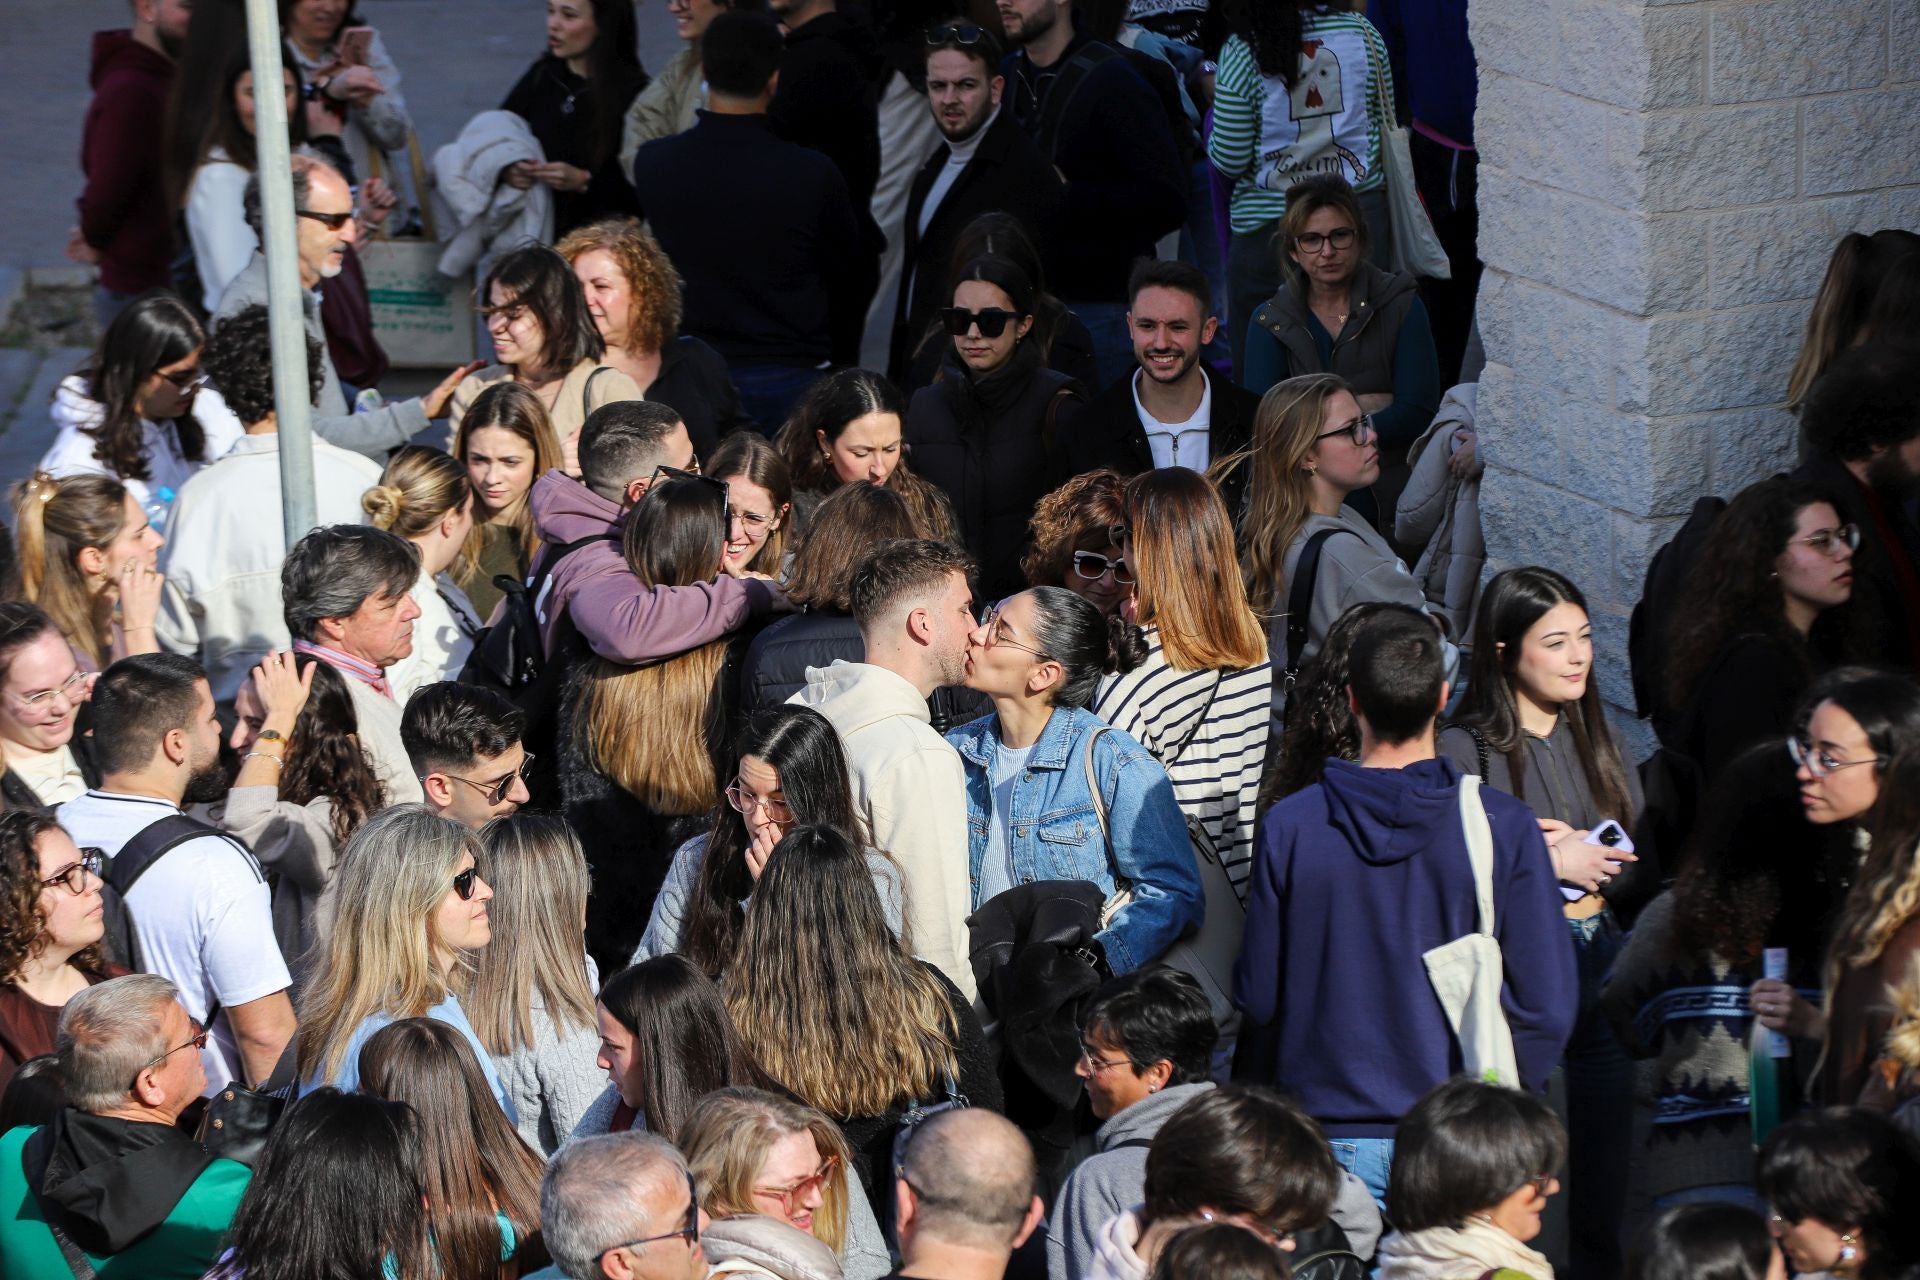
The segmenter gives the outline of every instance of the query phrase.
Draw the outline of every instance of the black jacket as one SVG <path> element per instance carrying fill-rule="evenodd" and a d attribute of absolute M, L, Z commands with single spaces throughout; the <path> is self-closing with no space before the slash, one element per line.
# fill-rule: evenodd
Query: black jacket
<path fill-rule="evenodd" d="M 696 338 L 681 335 L 662 347 L 660 368 L 653 382 L 643 390 L 646 399 L 664 403 L 681 414 L 697 457 L 705 458 L 721 440 L 737 431 L 756 429 L 756 423 L 745 411 L 730 379 L 725 360 L 710 346 Z"/>
<path fill-rule="evenodd" d="M 214 1159 L 203 1147 L 173 1126 L 95 1115 L 68 1107 L 28 1140 L 21 1159 L 38 1208 L 82 1248 L 97 1255 L 119 1254 L 159 1227 Z"/>
<path fill-rule="evenodd" d="M 1126 476 L 1154 469 L 1151 448 L 1135 404 L 1133 384 L 1137 371 L 1131 372 L 1094 399 L 1076 419 L 1062 442 L 1074 475 L 1107 466 Z M 1260 398 L 1240 387 L 1203 371 L 1211 386 L 1209 457 L 1211 465 L 1248 446 Z M 1220 489 L 1236 528 L 1244 515 L 1243 506 L 1249 465 L 1236 466 Z"/>
<path fill-rule="evenodd" d="M 827 667 L 837 659 L 860 663 L 864 656 L 864 644 L 856 621 L 850 615 L 818 610 L 811 610 L 778 619 L 755 636 L 747 651 L 741 670 L 740 709 L 743 716 L 780 705 L 806 685 L 808 667 Z"/>
<path fill-rule="evenodd" d="M 828 157 L 777 137 L 766 115 L 728 115 L 702 110 L 693 129 L 643 144 L 634 160 L 634 184 L 644 218 L 684 280 L 683 330 L 709 343 L 730 363 L 813 365 L 829 359 L 840 364 L 857 363 L 860 337 L 877 270 L 843 179 Z"/>
<path fill-rule="evenodd" d="M 555 238 L 597 219 L 638 214 L 633 187 L 618 165 L 619 136 L 602 141 L 597 149 L 592 134 L 597 86 L 573 74 L 564 61 L 549 53 L 540 56 L 510 91 L 501 107 L 525 118 L 549 162 L 563 162 L 589 171 L 590 181 L 586 192 L 554 192 Z M 613 87 L 612 93 L 619 99 L 621 118 L 648 81 L 644 71 Z"/>
<path fill-rule="evenodd" d="M 865 223 L 872 228 L 868 207 L 880 174 L 881 156 L 874 83 L 881 68 L 881 54 L 869 30 L 842 13 L 832 10 L 789 32 L 779 66 L 779 81 L 768 113 L 779 136 L 828 156 L 838 168 Z"/>
<path fill-rule="evenodd" d="M 1900 559 L 1920 579 L 1920 529 L 1907 514 L 1904 502 L 1898 495 L 1879 494 L 1879 508 L 1892 528 L 1894 545 L 1888 546 L 1866 489 L 1839 459 L 1825 455 L 1811 456 L 1791 474 L 1820 488 L 1836 508 L 1843 522 L 1857 525 L 1862 539 L 1852 562 L 1854 609 L 1861 634 L 1855 642 L 1859 659 L 1912 672 L 1920 662 L 1920 601 L 1903 590 L 1903 576 L 1895 562 Z M 1815 637 L 1822 635 L 1816 623 Z"/>
<path fill-rule="evenodd" d="M 949 303 L 947 292 L 954 244 L 963 228 L 983 212 L 1007 212 L 1019 218 L 1048 258 L 1067 194 L 1058 174 L 1004 103 L 986 130 L 973 156 L 934 211 L 923 235 L 919 229 L 926 199 L 951 153 L 945 144 L 938 145 L 915 176 L 909 192 L 902 231 L 903 271 L 895 304 L 889 371 L 897 380 L 904 374 L 906 363 L 937 309 Z"/>

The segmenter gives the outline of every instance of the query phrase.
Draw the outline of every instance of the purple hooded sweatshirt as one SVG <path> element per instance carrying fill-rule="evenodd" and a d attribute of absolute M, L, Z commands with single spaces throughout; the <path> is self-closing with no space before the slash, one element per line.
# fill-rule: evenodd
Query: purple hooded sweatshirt
<path fill-rule="evenodd" d="M 536 571 L 559 545 L 604 533 L 612 538 L 589 544 L 562 559 L 551 572 L 544 598 L 538 604 L 546 651 L 553 652 L 558 617 L 564 607 L 593 652 L 608 661 L 632 666 L 667 659 L 720 638 L 740 628 L 750 616 L 777 609 L 782 599 L 769 581 L 726 577 L 685 587 L 644 586 L 629 568 L 619 546 L 625 512 L 556 468 L 537 479 L 528 500 L 543 547 Z"/>

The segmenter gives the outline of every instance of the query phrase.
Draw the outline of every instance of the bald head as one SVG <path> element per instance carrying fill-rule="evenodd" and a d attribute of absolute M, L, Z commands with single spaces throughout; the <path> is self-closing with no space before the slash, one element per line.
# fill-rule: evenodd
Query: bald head
<path fill-rule="evenodd" d="M 1037 1168 L 1030 1144 L 1016 1126 L 1002 1116 L 977 1107 L 940 1112 L 915 1130 L 904 1156 L 905 1179 L 916 1202 L 911 1225 L 913 1238 L 981 1250 L 1009 1252 L 1018 1244 L 1028 1223 L 1037 1183 Z"/>

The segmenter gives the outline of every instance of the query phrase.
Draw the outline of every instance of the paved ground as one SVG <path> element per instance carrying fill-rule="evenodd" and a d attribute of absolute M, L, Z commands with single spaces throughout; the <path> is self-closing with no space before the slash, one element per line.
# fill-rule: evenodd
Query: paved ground
<path fill-rule="evenodd" d="M 68 268 L 63 252 L 80 181 L 77 158 L 82 121 L 89 96 L 87 76 L 92 31 L 127 25 L 128 0 L 0 0 L 8 35 L 0 44 L 0 118 L 6 121 L 9 179 L 0 185 L 0 320 L 29 271 Z M 472 114 L 495 106 L 544 45 L 542 0 L 360 0 L 361 15 L 380 32 L 404 76 L 402 87 L 426 153 L 451 140 Z M 83 355 L 72 348 L 50 348 L 44 336 L 29 349 L 0 349 L 0 484 L 19 478 L 37 457 L 47 436 L 46 393 Z M 662 0 L 640 0 L 641 56 L 649 69 L 661 66 L 679 47 Z"/>

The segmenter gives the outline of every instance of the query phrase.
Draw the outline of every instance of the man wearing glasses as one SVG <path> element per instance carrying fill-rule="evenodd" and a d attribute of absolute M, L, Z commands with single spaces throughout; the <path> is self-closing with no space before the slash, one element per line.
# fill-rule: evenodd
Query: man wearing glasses
<path fill-rule="evenodd" d="M 61 1014 L 58 1036 L 58 1068 L 70 1103 L 48 1126 L 16 1128 L 0 1139 L 0 1275 L 15 1277 L 115 1274 L 153 1276 L 198 1274 L 217 1261 L 225 1233 L 251 1176 L 247 1166 L 213 1156 L 174 1125 L 206 1085 L 199 1051 L 208 1033 L 189 1016 L 173 983 L 153 974 L 134 974 L 97 984 L 72 997 Z"/>
<path fill-rule="evenodd" d="M 400 729 L 410 763 L 425 792 L 426 803 L 438 814 L 477 830 L 496 818 L 509 816 L 530 799 L 526 775 L 534 759 L 521 742 L 527 717 L 510 700 L 488 688 L 442 681 L 422 687 L 407 702 Z"/>
<path fill-rule="evenodd" d="M 544 1242 L 555 1264 L 528 1280 L 704 1280 L 708 1267 L 699 1239 L 708 1223 L 683 1156 L 663 1139 L 645 1132 L 631 1131 L 581 1139 L 562 1148 L 547 1167 L 541 1190 L 541 1218 Z"/>
<path fill-rule="evenodd" d="M 57 627 L 38 606 L 23 602 L 0 603 L 0 750 L 5 756 L 5 773 L 0 778 L 0 793 L 9 807 L 50 808 L 82 795 L 98 778 L 88 740 L 76 736 L 77 710 L 90 694 L 90 677 L 78 668 L 72 650 Z"/>

